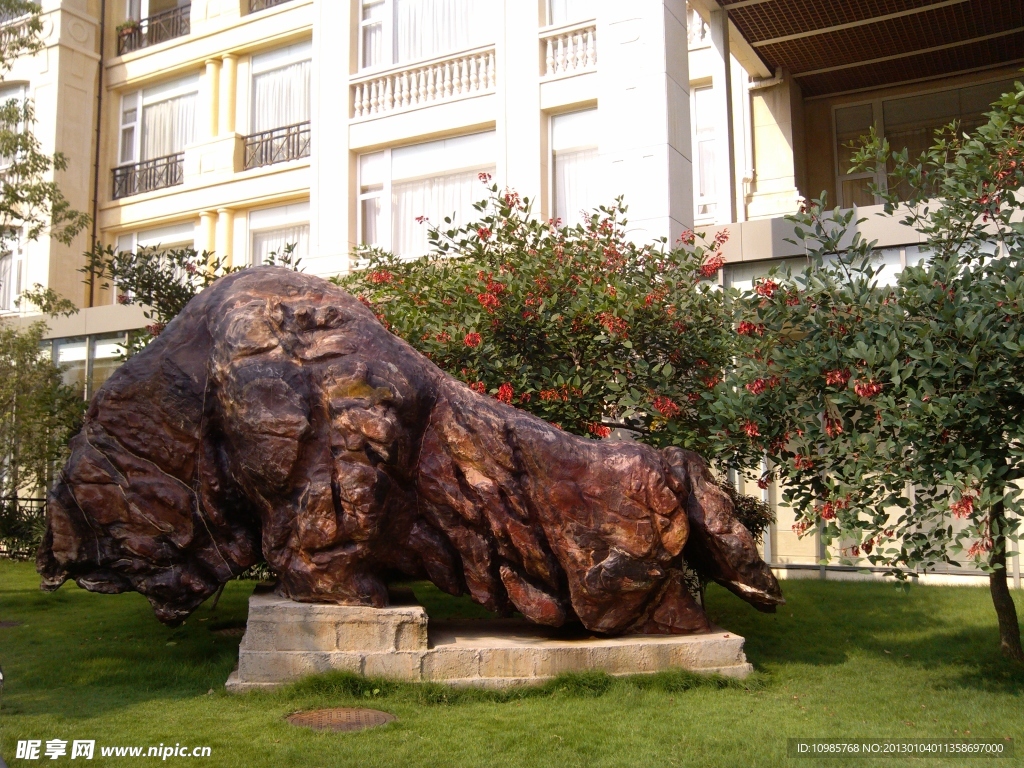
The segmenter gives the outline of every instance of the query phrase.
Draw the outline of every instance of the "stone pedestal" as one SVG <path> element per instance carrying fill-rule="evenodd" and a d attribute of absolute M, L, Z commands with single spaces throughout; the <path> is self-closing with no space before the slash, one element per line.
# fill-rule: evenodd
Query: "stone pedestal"
<path fill-rule="evenodd" d="M 385 609 L 300 603 L 271 594 L 257 593 L 250 598 L 249 619 L 240 647 L 238 668 L 227 680 L 227 690 L 234 692 L 277 686 L 314 674 L 336 670 L 406 681 L 438 681 L 456 685 L 494 687 L 538 683 L 565 672 L 601 670 L 613 675 L 651 673 L 676 668 L 741 678 L 753 671 L 743 652 L 744 638 L 723 631 L 689 636 L 639 635 L 611 638 L 596 636 L 583 629 L 553 629 L 514 619 L 430 621 L 421 605 L 396 605 Z"/>

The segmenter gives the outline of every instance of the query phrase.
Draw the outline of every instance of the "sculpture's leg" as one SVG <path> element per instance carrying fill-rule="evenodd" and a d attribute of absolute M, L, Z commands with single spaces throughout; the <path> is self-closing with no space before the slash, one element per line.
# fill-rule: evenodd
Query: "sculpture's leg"
<path fill-rule="evenodd" d="M 651 603 L 651 607 L 642 619 L 634 626 L 633 631 L 644 634 L 697 634 L 711 631 L 711 624 L 705 612 L 688 590 L 679 571 L 671 571 L 661 592 Z"/>

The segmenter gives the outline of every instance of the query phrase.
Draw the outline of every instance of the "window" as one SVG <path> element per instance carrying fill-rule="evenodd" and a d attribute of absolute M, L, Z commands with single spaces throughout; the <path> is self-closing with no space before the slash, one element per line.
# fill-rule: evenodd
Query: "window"
<path fill-rule="evenodd" d="M 12 312 L 18 309 L 16 302 L 26 288 L 25 271 L 26 267 L 20 232 L 4 243 L 0 252 L 0 312 Z"/>
<path fill-rule="evenodd" d="M 76 337 L 57 340 L 54 345 L 54 359 L 56 363 L 64 368 L 63 375 L 63 383 L 72 388 L 84 399 L 87 395 L 88 337 Z"/>
<path fill-rule="evenodd" d="M 185 147 L 195 140 L 195 113 L 199 81 L 198 76 L 192 76 L 139 92 L 128 94 L 121 98 L 121 128 L 119 158 L 120 165 L 131 164 L 178 154 L 184 151 Z"/>
<path fill-rule="evenodd" d="M 144 231 L 124 234 L 118 237 L 117 246 L 118 251 L 131 253 L 144 249 L 156 249 L 163 251 L 194 247 L 195 241 L 195 225 L 192 221 Z"/>
<path fill-rule="evenodd" d="M 875 197 L 870 191 L 870 184 L 877 180 L 873 174 L 859 173 L 850 174 L 853 152 L 848 145 L 852 143 L 860 143 L 862 137 L 867 136 L 874 124 L 874 107 L 870 103 L 835 109 L 835 125 L 837 168 L 837 184 L 841 205 L 846 207 L 875 205 Z"/>
<path fill-rule="evenodd" d="M 91 397 L 107 380 L 120 365 L 124 362 L 123 357 L 127 341 L 124 333 L 90 337 L 90 350 L 88 370 L 88 389 L 87 396 Z"/>
<path fill-rule="evenodd" d="M 472 48 L 494 42 L 496 30 L 500 28 L 498 21 L 499 3 L 495 0 L 362 0 L 359 35 L 359 60 L 361 69 L 369 69 L 427 59 L 453 52 Z"/>
<path fill-rule="evenodd" d="M 792 258 L 728 264 L 724 267 L 724 286 L 747 291 L 752 290 L 754 285 L 760 278 L 767 277 L 772 269 L 776 269 L 783 274 L 787 268 L 795 275 L 807 267 L 808 261 L 804 258 Z"/>
<path fill-rule="evenodd" d="M 27 86 L 23 84 L 12 85 L 6 84 L 0 87 L 0 107 L 4 112 L 4 122 L 7 129 L 20 133 L 24 129 L 23 112 L 27 98 Z M 13 158 L 9 156 L 0 156 L 0 171 L 11 165 Z"/>
<path fill-rule="evenodd" d="M 907 150 L 912 160 L 932 145 L 935 130 L 958 120 L 962 131 L 972 131 L 987 120 L 983 115 L 999 97 L 1013 88 L 1013 80 L 1003 80 L 961 88 L 944 90 L 868 103 L 836 107 L 834 113 L 837 189 L 841 205 L 848 207 L 874 204 L 876 200 L 869 190 L 870 182 L 884 183 L 884 178 L 862 173 L 850 174 L 852 151 L 846 146 L 852 142 L 859 144 L 873 126 L 887 139 L 893 151 Z M 904 198 L 910 190 L 898 189 L 897 194 Z"/>
<path fill-rule="evenodd" d="M 716 135 L 716 108 L 713 87 L 693 88 L 692 95 L 692 121 L 694 156 L 695 220 L 699 222 L 713 221 L 717 210 L 716 167 L 717 142 Z"/>
<path fill-rule="evenodd" d="M 417 257 L 429 252 L 428 225 L 421 221 L 424 217 L 436 226 L 447 226 L 443 220 L 449 216 L 456 227 L 471 220 L 477 212 L 472 205 L 487 196 L 479 180 L 479 173 L 493 173 L 496 154 L 495 131 L 490 131 L 471 135 L 367 154 L 360 157 L 359 233 L 360 243 L 381 247 L 405 258 Z"/>
<path fill-rule="evenodd" d="M 180 7 L 191 5 L 191 0 L 127 0 L 126 18 L 139 21 L 161 13 L 174 10 Z"/>
<path fill-rule="evenodd" d="M 251 133 L 259 133 L 310 121 L 310 109 L 311 43 L 306 42 L 254 57 L 252 61 L 252 108 L 250 121 Z"/>
<path fill-rule="evenodd" d="M 308 256 L 310 231 L 309 220 L 309 202 L 254 211 L 249 214 L 250 250 L 250 264 L 254 266 L 266 263 L 270 254 L 283 255 L 288 245 L 294 245 L 292 259 L 303 259 Z"/>
<path fill-rule="evenodd" d="M 563 25 L 595 18 L 595 3 L 591 0 L 549 0 L 548 7 L 548 22 L 552 25 Z"/>
<path fill-rule="evenodd" d="M 600 200 L 597 145 L 598 115 L 596 108 L 553 116 L 551 120 L 552 176 L 552 208 L 554 217 L 571 226 L 581 222 L 592 213 L 594 208 L 606 201 Z"/>

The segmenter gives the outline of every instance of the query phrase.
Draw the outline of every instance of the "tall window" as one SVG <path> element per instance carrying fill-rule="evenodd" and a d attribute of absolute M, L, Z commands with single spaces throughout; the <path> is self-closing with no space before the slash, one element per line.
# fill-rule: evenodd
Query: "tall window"
<path fill-rule="evenodd" d="M 595 18 L 596 9 L 593 0 L 548 0 L 548 22 L 552 25 L 562 25 Z"/>
<path fill-rule="evenodd" d="M 876 202 L 869 186 L 875 179 L 874 174 L 862 173 L 848 173 L 851 169 L 853 152 L 848 145 L 857 142 L 869 133 L 874 124 L 873 106 L 869 103 L 836 109 L 835 114 L 837 171 L 838 192 L 841 198 L 841 204 L 847 207 L 872 205 Z"/>
<path fill-rule="evenodd" d="M 310 121 L 311 43 L 307 42 L 252 57 L 252 96 L 251 133 L 258 133 Z"/>
<path fill-rule="evenodd" d="M 0 312 L 11 312 L 17 310 L 16 301 L 26 287 L 24 254 L 20 234 L 3 243 L 0 252 Z"/>
<path fill-rule="evenodd" d="M 713 220 L 717 209 L 716 167 L 717 144 L 716 131 L 716 110 L 713 87 L 693 88 L 692 95 L 692 115 L 694 159 L 695 217 L 697 221 L 705 221 Z"/>
<path fill-rule="evenodd" d="M 249 215 L 250 249 L 250 265 L 265 264 L 272 253 L 282 257 L 289 246 L 293 246 L 292 259 L 304 259 L 308 256 L 310 231 L 309 220 L 309 202 L 304 202 L 291 205 L 253 211 Z"/>
<path fill-rule="evenodd" d="M 553 215 L 567 225 L 577 224 L 590 215 L 597 206 L 606 201 L 600 199 L 597 140 L 598 124 L 598 113 L 596 109 L 589 109 L 551 117 Z"/>
<path fill-rule="evenodd" d="M 10 111 L 12 120 L 5 121 L 7 129 L 19 132 L 25 128 L 22 119 L 27 93 L 27 87 L 24 83 L 11 85 L 5 84 L 0 89 L 0 107 L 6 112 Z M 0 155 L 0 169 L 6 168 L 11 164 L 13 157 Z M 15 120 L 15 110 L 17 115 Z"/>
<path fill-rule="evenodd" d="M 495 32 L 498 28 L 498 0 L 362 0 L 359 43 L 360 47 L 359 60 L 362 69 L 390 66 L 407 62 L 422 60 L 491 43 L 495 41 Z"/>
<path fill-rule="evenodd" d="M 125 165 L 181 153 L 187 145 L 194 141 L 196 134 L 195 113 L 199 81 L 198 75 L 174 81 L 153 88 L 123 96 L 121 104 L 121 131 L 119 155 L 119 163 Z"/>
<path fill-rule="evenodd" d="M 450 217 L 455 227 L 469 221 L 477 214 L 472 205 L 487 196 L 479 178 L 479 173 L 493 173 L 496 150 L 494 130 L 471 135 L 368 154 L 360 156 L 360 242 L 393 251 L 397 255 L 409 259 L 429 252 L 428 225 L 420 220 L 425 218 L 435 225 L 446 226 L 444 219 Z"/>

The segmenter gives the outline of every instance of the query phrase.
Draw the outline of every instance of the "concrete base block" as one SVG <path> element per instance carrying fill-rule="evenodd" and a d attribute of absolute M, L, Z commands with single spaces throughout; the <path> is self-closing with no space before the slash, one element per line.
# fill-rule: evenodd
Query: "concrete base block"
<path fill-rule="evenodd" d="M 398 605 L 386 609 L 299 603 L 269 593 L 255 593 L 250 599 L 249 622 L 239 650 L 239 666 L 226 683 L 231 693 L 277 686 L 311 675 L 336 670 L 406 681 L 436 681 L 459 685 L 495 688 L 538 683 L 565 672 L 601 670 L 613 675 L 652 673 L 673 668 L 743 678 L 753 670 L 743 654 L 744 638 L 718 630 L 707 634 L 682 636 L 638 635 L 612 638 L 597 636 L 580 627 L 553 629 L 515 619 L 440 621 L 429 622 L 422 606 Z"/>

